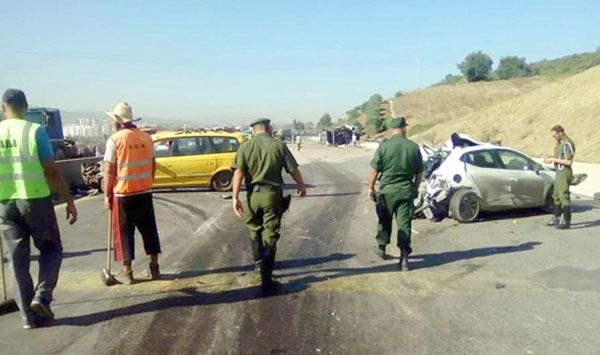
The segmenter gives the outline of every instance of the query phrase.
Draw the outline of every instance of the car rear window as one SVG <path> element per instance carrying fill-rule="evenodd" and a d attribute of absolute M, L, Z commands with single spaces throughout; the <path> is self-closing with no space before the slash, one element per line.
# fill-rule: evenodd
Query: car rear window
<path fill-rule="evenodd" d="M 461 160 L 465 161 L 469 164 L 479 167 L 484 168 L 490 168 L 501 169 L 502 167 L 494 158 L 493 152 L 489 151 L 476 151 L 474 152 L 466 153 Z"/>

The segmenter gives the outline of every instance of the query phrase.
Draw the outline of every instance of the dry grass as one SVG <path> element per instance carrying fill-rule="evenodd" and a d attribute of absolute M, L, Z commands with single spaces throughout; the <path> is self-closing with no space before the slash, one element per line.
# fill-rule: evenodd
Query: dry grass
<path fill-rule="evenodd" d="M 577 145 L 576 159 L 582 161 L 600 163 L 600 139 L 595 128 L 600 116 L 600 65 L 577 75 L 564 79 L 545 83 L 537 81 L 525 84 L 520 91 L 516 88 L 512 89 L 503 82 L 483 83 L 489 86 L 467 85 L 476 91 L 484 89 L 483 98 L 490 93 L 495 97 L 502 97 L 502 91 L 507 90 L 506 98 L 476 109 L 472 103 L 463 108 L 456 104 L 456 111 L 463 112 L 473 110 L 463 115 L 455 114 L 455 119 L 437 119 L 444 116 L 443 111 L 455 105 L 441 102 L 451 101 L 453 96 L 451 87 L 441 87 L 444 91 L 435 93 L 440 96 L 439 107 L 436 103 L 436 115 L 429 116 L 415 113 L 412 123 L 430 123 L 434 117 L 439 124 L 413 137 L 416 141 L 438 144 L 447 140 L 452 132 L 464 132 L 479 140 L 501 140 L 503 144 L 515 147 L 534 156 L 552 153 L 554 143 L 548 132 L 553 125 L 561 124 Z M 424 91 L 434 90 L 439 88 L 432 88 Z"/>

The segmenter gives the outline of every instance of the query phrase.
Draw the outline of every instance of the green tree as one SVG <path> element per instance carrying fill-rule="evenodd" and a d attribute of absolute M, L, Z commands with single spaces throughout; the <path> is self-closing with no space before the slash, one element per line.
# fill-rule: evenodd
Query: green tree
<path fill-rule="evenodd" d="M 321 129 L 323 129 L 330 128 L 332 125 L 332 121 L 331 116 L 327 113 L 326 113 L 322 115 L 318 123 L 317 127 Z"/>
<path fill-rule="evenodd" d="M 488 80 L 493 65 L 493 61 L 490 56 L 480 51 L 469 54 L 462 63 L 458 64 L 458 68 L 466 79 L 467 81 L 472 82 L 486 80 Z"/>
<path fill-rule="evenodd" d="M 359 108 L 353 108 L 353 109 L 346 112 L 347 118 L 347 122 L 351 124 L 355 124 L 359 121 L 360 113 L 358 109 Z"/>
<path fill-rule="evenodd" d="M 292 125 L 293 129 L 297 131 L 300 131 L 305 130 L 305 126 L 303 122 L 298 121 L 294 119 Z"/>
<path fill-rule="evenodd" d="M 496 74 L 499 80 L 505 80 L 514 78 L 531 76 L 534 72 L 530 65 L 527 63 L 525 58 L 521 58 L 516 56 L 506 56 L 501 58 L 498 68 L 496 70 Z"/>
<path fill-rule="evenodd" d="M 371 135 L 384 130 L 385 121 L 381 115 L 379 109 L 380 105 L 383 100 L 382 96 L 378 94 L 373 94 L 369 99 L 366 104 L 364 112 L 366 116 L 366 122 L 365 129 L 367 133 Z"/>

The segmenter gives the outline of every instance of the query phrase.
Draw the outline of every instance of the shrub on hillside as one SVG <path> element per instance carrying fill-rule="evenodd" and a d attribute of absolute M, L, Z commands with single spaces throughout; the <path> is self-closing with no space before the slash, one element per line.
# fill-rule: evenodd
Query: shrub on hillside
<path fill-rule="evenodd" d="M 531 76 L 534 72 L 530 65 L 527 63 L 525 58 L 514 56 L 505 56 L 500 59 L 499 65 L 495 72 L 496 75 L 499 80 L 505 80 L 515 78 Z"/>
<path fill-rule="evenodd" d="M 454 85 L 458 83 L 463 80 L 463 76 L 459 75 L 447 74 L 444 78 L 444 79 L 439 82 L 432 85 L 433 86 L 450 85 Z"/>
<path fill-rule="evenodd" d="M 403 92 L 401 91 L 397 91 L 395 95 L 395 98 L 399 98 L 403 96 Z"/>
<path fill-rule="evenodd" d="M 493 65 L 493 61 L 490 56 L 480 51 L 469 54 L 462 63 L 458 64 L 458 68 L 466 79 L 467 81 L 472 82 L 486 80 L 488 80 Z"/>

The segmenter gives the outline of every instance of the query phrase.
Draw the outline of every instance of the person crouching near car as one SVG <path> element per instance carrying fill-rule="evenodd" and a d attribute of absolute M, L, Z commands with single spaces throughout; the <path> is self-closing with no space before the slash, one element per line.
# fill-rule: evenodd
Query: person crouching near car
<path fill-rule="evenodd" d="M 152 280 L 160 279 L 158 256 L 161 250 L 155 216 L 151 189 L 154 181 L 155 165 L 153 143 L 150 136 L 140 130 L 135 126 L 131 107 L 126 103 L 120 103 L 111 111 L 105 111 L 113 120 L 117 132 L 107 140 L 104 161 L 104 176 L 105 206 L 112 214 L 112 227 L 114 232 L 115 252 L 115 260 L 123 262 L 123 270 L 117 277 L 118 281 L 127 284 L 132 284 L 134 280 L 132 269 L 132 261 L 135 257 L 134 240 L 135 227 L 141 233 L 146 254 L 151 258 L 149 269 Z"/>

